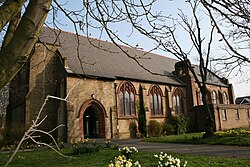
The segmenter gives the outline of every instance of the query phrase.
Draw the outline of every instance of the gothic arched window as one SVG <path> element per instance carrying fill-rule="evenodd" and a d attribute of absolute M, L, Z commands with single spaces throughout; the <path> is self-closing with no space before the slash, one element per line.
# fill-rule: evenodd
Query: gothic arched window
<path fill-rule="evenodd" d="M 223 92 L 222 96 L 223 94 L 223 104 L 230 104 L 228 102 L 228 98 L 226 92 Z"/>
<path fill-rule="evenodd" d="M 212 102 L 213 104 L 217 104 L 217 95 L 215 91 L 212 91 Z"/>
<path fill-rule="evenodd" d="M 183 94 L 181 90 L 180 89 L 176 89 L 173 94 L 173 106 L 174 110 L 177 115 L 183 113 Z"/>
<path fill-rule="evenodd" d="M 161 115 L 163 114 L 162 103 L 162 92 L 160 88 L 161 87 L 159 87 L 155 85 L 154 85 L 150 88 L 149 92 L 150 102 L 150 107 L 151 115 Z"/>
<path fill-rule="evenodd" d="M 135 114 L 135 89 L 133 85 L 131 83 L 127 82 L 123 82 L 120 87 L 119 90 L 118 95 L 119 93 L 119 102 L 120 112 L 120 116 L 134 116 Z"/>

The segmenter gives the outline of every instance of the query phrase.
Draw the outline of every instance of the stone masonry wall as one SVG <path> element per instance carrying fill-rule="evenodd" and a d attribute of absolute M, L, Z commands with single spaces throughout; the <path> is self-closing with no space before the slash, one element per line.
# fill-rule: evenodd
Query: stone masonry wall
<path fill-rule="evenodd" d="M 229 105 L 225 105 L 221 104 L 222 105 L 214 105 L 214 111 L 216 130 L 218 131 L 235 128 L 245 127 L 249 127 L 250 125 L 250 106 L 248 105 L 232 105 L 234 104 Z M 225 118 L 222 113 L 222 112 L 225 112 Z M 237 115 L 237 111 L 238 113 L 238 118 Z"/>
<path fill-rule="evenodd" d="M 131 132 L 131 127 L 135 125 L 138 131 L 138 108 L 136 107 L 136 117 L 121 117 L 118 112 L 117 116 L 116 105 L 119 113 L 119 100 L 115 93 L 115 86 L 118 93 L 119 86 L 124 80 L 118 80 L 114 81 L 110 80 L 102 80 L 85 78 L 71 77 L 67 77 L 67 92 L 70 92 L 68 101 L 72 102 L 67 104 L 68 114 L 68 141 L 71 142 L 78 140 L 82 140 L 84 136 L 82 136 L 81 128 L 80 127 L 82 123 L 81 116 L 79 115 L 81 108 L 85 102 L 91 100 L 93 95 L 95 99 L 102 104 L 105 109 L 106 113 L 105 122 L 105 138 L 109 139 L 110 137 L 124 139 L 128 138 L 135 137 Z M 132 82 L 132 83 L 136 90 L 135 100 L 138 105 L 139 95 L 138 96 L 139 88 L 140 83 L 143 86 L 144 102 L 146 109 L 146 117 L 148 123 L 151 120 L 156 120 L 162 123 L 168 121 L 170 115 L 172 110 L 172 95 L 170 87 L 163 85 L 159 85 L 162 91 L 163 95 L 162 99 L 163 109 L 163 116 L 151 116 L 150 111 L 149 90 L 152 84 L 148 83 Z M 116 99 L 117 97 L 117 104 L 116 103 Z"/>
<path fill-rule="evenodd" d="M 60 97 L 60 91 L 61 90 L 57 91 L 65 77 L 65 73 L 62 62 L 60 60 L 59 56 L 54 52 L 56 48 L 49 48 L 52 50 L 48 50 L 43 44 L 36 44 L 34 49 L 34 53 L 31 58 L 30 63 L 29 87 L 29 91 L 26 98 L 26 113 L 25 117 L 26 121 L 26 126 L 30 125 L 31 121 L 35 119 L 47 95 L 50 95 Z M 45 106 L 44 110 L 42 112 L 41 118 L 47 116 L 46 120 L 43 123 L 40 127 L 45 130 L 51 130 L 55 128 L 58 124 L 58 110 L 59 104 L 58 100 L 50 99 Z"/>
<path fill-rule="evenodd" d="M 84 137 L 79 134 L 81 134 L 80 129 L 80 124 L 81 120 L 79 118 L 79 113 L 84 102 L 85 102 L 92 99 L 93 97 L 92 96 L 104 106 L 106 112 L 105 121 L 106 124 L 105 129 L 105 138 L 110 138 L 111 134 L 110 129 L 111 129 L 110 124 L 111 126 L 110 119 L 110 108 L 114 108 L 115 104 L 114 93 L 114 82 L 110 81 L 98 80 L 94 79 L 90 79 L 82 78 L 84 79 L 73 77 L 68 77 L 67 80 L 67 93 L 71 92 L 69 95 L 69 99 L 67 99 L 71 102 L 67 104 L 68 112 L 68 140 L 71 141 L 80 140 Z M 112 110 L 112 116 L 115 117 L 115 111 Z"/>

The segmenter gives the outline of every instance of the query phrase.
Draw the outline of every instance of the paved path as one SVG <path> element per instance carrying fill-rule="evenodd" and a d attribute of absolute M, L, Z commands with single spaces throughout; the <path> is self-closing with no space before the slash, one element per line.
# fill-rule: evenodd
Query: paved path
<path fill-rule="evenodd" d="M 186 154 L 203 155 L 215 156 L 239 158 L 250 158 L 250 147 L 231 146 L 215 145 L 200 145 L 184 144 L 164 143 L 160 143 L 142 142 L 141 140 L 137 139 L 130 139 L 128 140 L 111 140 L 112 145 L 113 144 L 119 144 L 119 147 L 130 146 L 136 147 L 139 151 L 162 152 L 171 153 L 182 153 Z"/>

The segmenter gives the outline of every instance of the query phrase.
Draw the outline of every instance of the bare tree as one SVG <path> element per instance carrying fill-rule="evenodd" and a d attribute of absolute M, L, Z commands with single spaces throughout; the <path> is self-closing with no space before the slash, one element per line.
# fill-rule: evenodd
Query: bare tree
<path fill-rule="evenodd" d="M 220 41 L 225 43 L 223 49 L 226 50 L 226 54 L 223 54 L 223 56 L 214 58 L 217 64 L 222 64 L 225 70 L 222 72 L 226 72 L 229 74 L 233 71 L 244 72 L 244 67 L 249 67 L 250 63 L 250 57 L 249 53 L 250 49 L 250 1 L 248 0 L 201 0 L 201 2 L 206 9 L 212 21 L 221 37 Z"/>
<path fill-rule="evenodd" d="M 101 24 L 101 31 L 105 31 L 111 40 L 126 54 L 140 64 L 140 59 L 143 57 L 138 57 L 128 54 L 125 49 L 118 45 L 121 43 L 128 45 L 117 33 L 109 28 L 109 24 L 125 21 L 129 23 L 134 31 L 136 31 L 152 40 L 156 43 L 156 47 L 152 49 L 159 48 L 165 52 L 173 55 L 184 63 L 184 72 L 189 75 L 189 71 L 199 87 L 202 95 L 202 99 L 207 115 L 206 128 L 207 126 L 207 135 L 210 136 L 213 130 L 213 119 L 211 111 L 209 109 L 207 99 L 207 82 L 209 62 L 211 54 L 212 44 L 215 29 L 215 25 L 211 23 L 209 34 L 202 34 L 202 29 L 208 29 L 209 27 L 202 27 L 201 19 L 198 13 L 200 3 L 198 0 L 188 1 L 190 6 L 192 18 L 190 20 L 188 17 L 181 9 L 179 12 L 179 20 L 169 15 L 163 15 L 160 13 L 153 14 L 152 7 L 154 0 L 147 4 L 141 1 L 135 4 L 135 1 L 124 1 L 120 2 L 114 1 L 109 1 L 109 4 L 104 2 L 100 3 L 95 3 L 95 1 L 87 1 L 85 4 L 87 11 L 86 19 L 93 19 Z M 178 38 L 177 31 L 177 27 L 181 27 L 183 33 L 188 36 L 187 42 L 191 47 L 187 49 Z M 198 71 L 194 69 L 190 59 L 194 56 L 199 60 Z M 209 37 L 206 40 L 205 36 Z"/>
<path fill-rule="evenodd" d="M 189 21 L 187 16 L 181 10 L 179 14 L 180 21 L 176 20 L 171 14 L 167 14 L 163 12 L 157 12 L 154 8 L 154 4 L 158 1 L 154 0 L 143 1 L 125 0 L 121 1 L 117 0 L 104 1 L 90 0 L 86 0 L 82 1 L 82 7 L 78 10 L 67 9 L 66 5 L 55 0 L 52 4 L 52 0 L 36 0 L 28 1 L 26 6 L 22 9 L 26 1 L 22 0 L 18 1 L 13 0 L 9 0 L 0 5 L 0 28 L 2 31 L 5 26 L 8 26 L 0 52 L 0 89 L 10 81 L 26 62 L 30 56 L 31 51 L 38 38 L 49 10 L 51 9 L 53 26 L 58 27 L 62 22 L 56 17 L 58 13 L 62 13 L 73 25 L 77 35 L 79 30 L 81 30 L 90 37 L 92 32 L 99 32 L 100 38 L 105 35 L 119 48 L 129 57 L 137 62 L 141 67 L 150 72 L 154 73 L 143 66 L 140 61 L 144 57 L 139 57 L 136 55 L 130 55 L 120 44 L 126 45 L 137 49 L 137 45 L 134 46 L 122 38 L 121 34 L 114 26 L 125 24 L 130 26 L 130 32 L 126 31 L 129 36 L 134 33 L 141 34 L 150 39 L 157 45 L 151 50 L 160 49 L 175 56 L 184 63 L 188 70 L 190 70 L 198 85 L 202 94 L 203 105 L 207 106 L 206 93 L 206 85 L 208 66 L 211 55 L 211 48 L 213 39 L 213 35 L 215 28 L 222 32 L 214 17 L 211 17 L 212 26 L 207 39 L 203 36 L 202 31 L 201 21 L 197 13 L 200 1 L 196 0 L 185 1 L 191 6 L 191 11 L 193 18 Z M 176 29 L 179 25 L 189 37 L 191 47 L 186 51 L 184 46 L 182 46 L 176 35 Z M 198 78 L 196 72 L 193 68 L 190 59 L 190 54 L 196 55 L 199 61 L 199 74 L 201 79 Z M 235 47 L 232 51 L 236 57 L 245 62 L 250 60 L 245 57 L 238 53 Z M 207 108 L 208 114 L 209 126 L 211 126 L 211 114 Z M 206 9 L 210 9 L 209 5 L 205 5 Z M 249 11 L 249 6 L 245 6 L 246 10 Z M 243 17 L 242 19 L 249 22 L 249 16 L 248 20 Z M 249 35 L 247 33 L 243 31 L 244 36 Z M 222 36 L 224 41 L 226 41 L 226 36 Z M 210 16 L 214 16 L 209 12 L 212 10 L 208 10 Z M 239 24 L 244 30 L 243 24 Z M 204 5 L 206 1 L 201 1 Z M 220 57 L 215 60 L 221 60 Z M 20 14 L 23 10 L 24 14 Z"/>

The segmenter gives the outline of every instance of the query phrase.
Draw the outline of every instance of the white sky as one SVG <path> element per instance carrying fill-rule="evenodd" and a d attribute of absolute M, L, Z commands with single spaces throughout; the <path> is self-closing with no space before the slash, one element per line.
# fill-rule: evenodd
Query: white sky
<path fill-rule="evenodd" d="M 114 25 L 116 26 L 114 27 L 125 40 L 129 43 L 133 45 L 137 44 L 146 51 L 151 49 L 155 46 L 153 42 L 137 33 L 135 33 L 131 36 L 128 37 L 128 34 L 125 33 L 129 31 L 130 30 L 128 25 L 127 27 L 126 24 L 122 24 L 118 25 Z M 190 8 L 189 7 L 185 2 L 185 0 L 172 1 L 166 0 L 157 0 L 154 9 L 158 11 L 162 11 L 164 15 L 165 14 L 173 14 L 173 16 L 176 16 L 177 8 L 181 8 L 185 13 L 188 13 Z M 230 76 L 230 81 L 233 85 L 235 94 L 235 97 L 246 96 L 250 96 L 250 83 L 246 83 L 238 82 L 243 79 L 236 76 Z M 74 32 L 74 30 L 72 25 L 68 20 L 67 21 L 65 16 L 61 16 L 59 12 L 58 15 L 64 25 L 65 26 L 61 26 L 61 30 L 67 31 Z M 67 5 L 67 9 L 68 7 L 75 10 L 81 8 L 82 6 L 82 1 L 74 1 L 74 3 L 70 1 L 68 1 Z M 182 41 L 182 46 L 188 46 L 187 39 L 188 37 L 184 35 L 180 31 L 180 35 L 178 37 L 179 40 Z M 155 53 L 171 57 L 165 53 L 159 50 L 157 50 L 153 52 Z M 213 54 L 217 54 L 219 53 L 218 48 L 213 50 Z M 96 35 L 94 31 L 92 37 L 94 37 L 98 38 L 100 34 Z M 103 36 L 102 40 L 109 40 L 107 37 Z M 205 26 L 203 27 L 206 27 L 206 20 L 203 20 Z M 203 29 L 203 30 L 205 35 L 207 29 Z M 59 2 L 65 2 L 65 0 L 59 0 Z M 51 19 L 50 15 L 49 15 L 47 20 Z M 250 75 L 249 71 L 246 72 Z"/>

